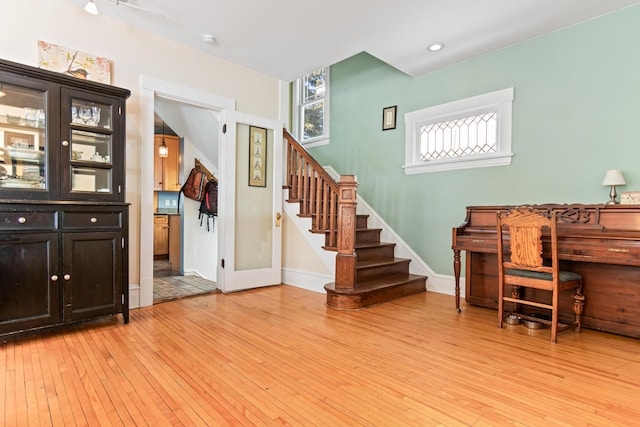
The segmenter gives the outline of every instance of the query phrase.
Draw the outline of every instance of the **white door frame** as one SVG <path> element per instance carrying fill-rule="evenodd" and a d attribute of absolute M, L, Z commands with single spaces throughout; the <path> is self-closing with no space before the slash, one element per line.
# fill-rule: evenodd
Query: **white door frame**
<path fill-rule="evenodd" d="M 139 224 L 140 236 L 139 258 L 140 284 L 138 291 L 134 288 L 130 290 L 132 308 L 153 305 L 153 217 L 154 211 L 153 202 L 154 126 L 155 97 L 160 96 L 164 98 L 221 112 L 228 110 L 235 110 L 235 100 L 143 75 L 141 79 L 141 118 L 140 125 L 141 138 L 140 157 L 141 161 L 140 184 L 140 220 Z M 222 129 L 220 129 L 219 141 L 222 141 Z M 131 252 L 135 251 L 135 248 L 130 247 Z M 139 300 L 138 306 L 134 303 Z"/>

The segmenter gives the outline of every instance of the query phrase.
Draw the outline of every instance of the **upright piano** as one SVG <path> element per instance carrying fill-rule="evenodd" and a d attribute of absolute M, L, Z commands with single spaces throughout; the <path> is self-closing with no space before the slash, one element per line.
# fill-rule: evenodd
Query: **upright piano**
<path fill-rule="evenodd" d="M 539 210 L 555 211 L 558 219 L 558 247 L 561 268 L 579 273 L 583 276 L 585 303 L 583 314 L 583 327 L 638 338 L 640 334 L 640 205 L 541 204 L 532 206 Z M 460 312 L 460 293 L 461 251 L 465 251 L 465 300 L 467 304 L 496 309 L 498 296 L 496 222 L 497 213 L 507 211 L 517 206 L 472 206 L 466 208 L 466 217 L 463 223 L 452 230 L 452 246 L 454 257 L 456 308 Z M 548 243 L 542 251 L 548 254 Z"/>

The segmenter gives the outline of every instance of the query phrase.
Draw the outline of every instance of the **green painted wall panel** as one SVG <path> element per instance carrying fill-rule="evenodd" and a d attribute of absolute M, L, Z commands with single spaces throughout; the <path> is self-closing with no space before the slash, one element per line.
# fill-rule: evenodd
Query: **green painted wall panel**
<path fill-rule="evenodd" d="M 608 200 L 608 189 L 600 185 L 606 169 L 621 169 L 628 183 L 617 192 L 640 190 L 640 55 L 636 46 L 640 36 L 640 6 L 635 6 L 413 78 L 409 77 L 366 53 L 362 53 L 333 66 L 331 70 L 331 145 L 309 150 L 321 164 L 333 166 L 339 173 L 358 175 L 358 191 L 437 273 L 452 274 L 451 228 L 462 223 L 467 205 L 539 203 L 600 203 Z M 515 87 L 512 148 L 514 155 L 511 166 L 411 175 L 404 175 L 404 113 L 455 100 L 502 89 Z M 398 105 L 397 129 L 381 131 L 383 107 Z"/>

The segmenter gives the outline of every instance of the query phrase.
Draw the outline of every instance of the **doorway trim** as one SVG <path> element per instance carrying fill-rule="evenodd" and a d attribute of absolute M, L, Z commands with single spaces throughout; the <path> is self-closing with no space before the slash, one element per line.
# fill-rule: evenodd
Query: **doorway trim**
<path fill-rule="evenodd" d="M 235 100 L 192 88 L 161 80 L 153 77 L 142 75 L 140 80 L 141 84 L 141 138 L 140 157 L 141 161 L 140 182 L 140 207 L 139 222 L 140 238 L 139 257 L 140 285 L 138 289 L 130 288 L 130 299 L 133 308 L 153 305 L 153 218 L 154 210 L 153 205 L 154 123 L 155 100 L 156 96 L 178 102 L 197 106 L 220 112 L 227 110 L 235 110 Z"/>

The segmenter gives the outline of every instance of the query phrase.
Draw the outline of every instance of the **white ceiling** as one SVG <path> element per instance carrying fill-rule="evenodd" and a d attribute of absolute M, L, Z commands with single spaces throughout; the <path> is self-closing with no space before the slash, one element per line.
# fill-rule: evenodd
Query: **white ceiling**
<path fill-rule="evenodd" d="M 361 52 L 365 51 L 411 76 L 419 75 L 471 57 L 574 24 L 640 2 L 640 0 L 481 0 L 324 0 L 316 2 L 297 0 L 127 0 L 128 5 L 116 5 L 116 0 L 95 0 L 99 12 L 257 71 L 288 82 L 318 68 L 331 65 Z M 445 43 L 445 48 L 437 53 L 428 52 L 426 47 L 435 42 Z M 204 34 L 214 35 L 215 43 L 203 42 Z M 87 0 L 68 0 L 83 7 Z M 151 12 L 141 11 L 133 7 L 145 9 Z"/>

